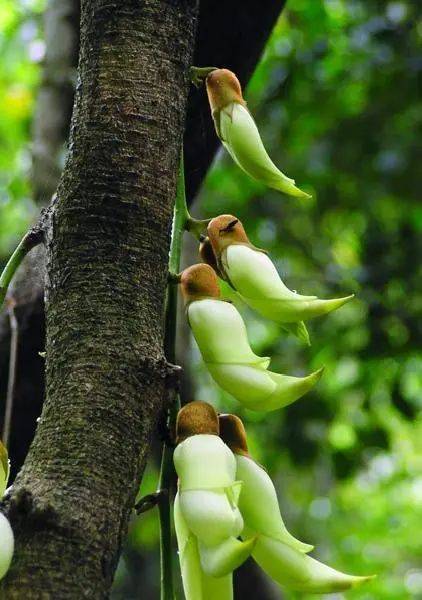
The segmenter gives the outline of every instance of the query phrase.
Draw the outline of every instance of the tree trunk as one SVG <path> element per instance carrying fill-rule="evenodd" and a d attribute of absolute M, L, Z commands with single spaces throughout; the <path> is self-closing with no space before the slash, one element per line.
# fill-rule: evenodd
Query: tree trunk
<path fill-rule="evenodd" d="M 163 319 L 170 229 L 177 170 L 183 130 L 197 8 L 195 1 L 183 0 L 83 0 L 81 8 L 81 42 L 78 83 L 71 132 L 70 151 L 53 210 L 47 240 L 46 316 L 47 320 L 47 397 L 35 438 L 24 465 L 4 503 L 15 532 L 16 548 L 12 569 L 3 582 L 2 593 L 4 598 L 103 598 L 108 596 L 121 544 L 149 447 L 149 442 L 166 394 L 168 368 L 163 353 Z"/>

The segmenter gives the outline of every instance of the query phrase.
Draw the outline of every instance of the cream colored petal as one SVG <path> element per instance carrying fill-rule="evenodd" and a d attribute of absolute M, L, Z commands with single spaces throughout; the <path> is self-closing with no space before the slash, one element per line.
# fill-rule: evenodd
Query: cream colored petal
<path fill-rule="evenodd" d="M 277 384 L 277 388 L 271 397 L 267 398 L 265 402 L 265 410 L 269 411 L 278 409 L 287 406 L 300 398 L 314 387 L 321 377 L 324 370 L 324 368 L 320 368 L 320 369 L 303 378 L 297 377 L 293 377 L 275 373 L 269 372 L 272 378 Z M 255 410 L 263 410 L 258 408 Z"/>
<path fill-rule="evenodd" d="M 190 303 L 188 309 L 188 317 L 190 326 L 203 358 L 206 362 L 221 363 L 241 363 L 261 365 L 265 368 L 269 363 L 270 358 L 257 356 L 252 350 L 249 344 L 246 327 L 240 314 L 232 304 L 219 300 L 205 299 Z"/>
<path fill-rule="evenodd" d="M 220 491 L 202 490 L 180 491 L 180 508 L 184 519 L 190 531 L 197 537 L 199 542 L 201 542 L 208 546 L 214 546 L 222 543 L 223 541 L 232 536 L 237 537 L 243 529 L 243 520 L 239 518 L 239 511 L 232 506 L 224 490 Z"/>
<path fill-rule="evenodd" d="M 309 195 L 297 188 L 293 179 L 286 177 L 271 160 L 263 144 L 254 120 L 245 106 L 237 103 L 233 103 L 220 111 L 218 122 L 216 128 L 225 147 L 238 165 L 243 170 L 251 177 L 270 187 L 290 195 L 298 197 L 309 197 Z"/>
<path fill-rule="evenodd" d="M 225 488 L 229 487 L 235 482 L 236 462 L 232 452 L 217 435 L 202 434 L 189 437 L 176 447 L 173 458 L 176 471 L 179 478 L 180 490 Z M 208 466 L 204 470 L 204 465 Z"/>
<path fill-rule="evenodd" d="M 232 537 L 217 545 L 211 546 L 207 546 L 200 542 L 198 543 L 200 557 L 201 567 L 206 574 L 213 577 L 222 577 L 230 573 L 241 565 L 250 555 L 256 543 L 256 538 L 251 538 L 245 541 L 241 541 Z"/>
<path fill-rule="evenodd" d="M 0 580 L 4 577 L 8 570 L 13 556 L 14 548 L 14 537 L 12 529 L 8 520 L 1 512 L 0 514 Z"/>
<path fill-rule="evenodd" d="M 280 585 L 292 590 L 313 593 L 329 593 L 343 591 L 361 584 L 373 578 L 372 576 L 361 577 L 349 575 L 335 570 L 305 554 L 298 551 L 277 540 L 263 536 L 259 536 L 253 552 L 254 559 L 269 576 Z"/>
<path fill-rule="evenodd" d="M 272 481 L 266 471 L 250 458 L 242 455 L 236 455 L 237 469 L 237 476 L 242 482 L 242 492 L 239 499 L 239 508 L 247 527 L 263 535 L 275 538 L 302 552 L 310 552 L 314 546 L 299 541 L 288 532 L 281 516 L 277 495 Z"/>

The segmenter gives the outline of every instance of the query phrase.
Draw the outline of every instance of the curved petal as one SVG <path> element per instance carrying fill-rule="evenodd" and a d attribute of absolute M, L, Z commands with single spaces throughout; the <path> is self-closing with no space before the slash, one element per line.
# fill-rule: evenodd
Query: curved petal
<path fill-rule="evenodd" d="M 280 585 L 292 590 L 313 593 L 328 593 L 342 591 L 355 587 L 373 578 L 373 576 L 355 576 L 346 574 L 331 568 L 307 555 L 300 552 L 273 538 L 260 536 L 257 541 L 253 553 L 254 559 L 269 576 Z"/>
<path fill-rule="evenodd" d="M 14 548 L 14 537 L 12 529 L 8 520 L 3 513 L 0 513 L 0 580 L 4 577 L 8 570 L 13 556 Z"/>
<path fill-rule="evenodd" d="M 230 573 L 241 565 L 251 554 L 256 543 L 256 538 L 253 537 L 245 541 L 241 541 L 231 537 L 217 545 L 211 546 L 206 546 L 200 542 L 198 543 L 201 566 L 204 572 L 208 575 L 214 577 L 222 577 Z"/>
<path fill-rule="evenodd" d="M 260 298 L 262 299 L 248 298 L 242 295 L 241 296 L 244 302 L 263 316 L 272 320 L 282 323 L 289 323 L 313 318 L 327 314 L 341 307 L 352 299 L 355 295 L 351 295 L 342 298 L 322 300 L 317 298 L 309 300 L 305 299 L 298 294 L 296 298 L 290 299 L 277 299 L 279 300 Z"/>
<path fill-rule="evenodd" d="M 189 437 L 183 442 L 179 444 L 175 450 L 173 457 L 175 468 L 179 478 L 179 486 L 181 490 L 201 490 L 230 487 L 235 482 L 236 462 L 232 452 L 217 435 L 201 434 Z M 204 470 L 204 465 L 208 466 Z"/>
<path fill-rule="evenodd" d="M 286 177 L 271 160 L 263 144 L 257 127 L 253 118 L 245 106 L 234 101 L 215 115 L 216 129 L 225 147 L 239 167 L 251 177 L 270 187 L 290 195 L 298 197 L 309 197 L 309 195 L 297 188 L 293 179 Z"/>
<path fill-rule="evenodd" d="M 216 363 L 242 363 L 260 365 L 264 368 L 270 363 L 270 358 L 257 356 L 252 350 L 249 344 L 246 327 L 240 314 L 232 304 L 221 300 L 211 299 L 205 299 L 189 303 L 188 309 L 188 320 L 204 361 Z"/>
<path fill-rule="evenodd" d="M 288 532 L 281 516 L 277 495 L 272 480 L 263 468 L 250 458 L 242 455 L 236 455 L 237 469 L 237 476 L 242 482 L 242 492 L 239 499 L 239 509 L 248 528 L 261 534 L 279 540 L 297 550 L 305 553 L 312 550 L 313 546 L 299 541 Z"/>
<path fill-rule="evenodd" d="M 271 411 L 289 405 L 310 390 L 319 380 L 323 372 L 323 368 L 303 378 L 293 377 L 262 370 L 246 365 L 217 365 L 207 363 L 207 367 L 211 375 L 218 385 L 231 394 L 248 409 L 259 411 Z"/>
<path fill-rule="evenodd" d="M 180 508 L 184 519 L 189 529 L 198 539 L 198 541 L 203 543 L 208 546 L 214 546 L 222 543 L 223 541 L 232 536 L 237 537 L 243 529 L 243 520 L 238 509 L 232 505 L 225 491 L 198 490 L 180 491 Z"/>

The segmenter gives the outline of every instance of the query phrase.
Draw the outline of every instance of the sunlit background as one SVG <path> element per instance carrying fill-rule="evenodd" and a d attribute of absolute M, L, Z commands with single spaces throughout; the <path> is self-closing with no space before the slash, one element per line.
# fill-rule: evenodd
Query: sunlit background
<path fill-rule="evenodd" d="M 286 524 L 295 536 L 316 545 L 315 556 L 334 567 L 356 574 L 378 573 L 378 579 L 346 596 L 362 600 L 422 598 L 422 503 L 421 426 L 417 419 L 422 396 L 421 317 L 421 245 L 422 213 L 416 176 L 421 169 L 421 149 L 416 136 L 422 113 L 416 79 L 422 67 L 421 53 L 422 21 L 413 2 L 291 0 L 278 22 L 245 96 L 271 156 L 300 187 L 312 193 L 311 200 L 299 201 L 268 190 L 248 179 L 222 151 L 218 156 L 195 206 L 196 216 L 210 217 L 222 212 L 235 214 L 243 221 L 253 243 L 268 250 L 289 287 L 305 294 L 332 297 L 355 293 L 356 299 L 331 315 L 310 322 L 311 348 L 282 332 L 277 325 L 261 319 L 240 304 L 255 352 L 273 357 L 272 370 L 299 376 L 325 365 L 326 371 L 316 390 L 286 409 L 265 416 L 245 410 L 212 383 L 192 342 L 182 349 L 195 398 L 206 400 L 229 412 L 236 411 L 247 425 L 252 455 L 269 470 L 277 488 Z M 38 211 L 30 196 L 31 122 L 44 53 L 42 18 L 45 1 L 1 0 L 0 11 L 0 264 L 7 256 Z M 123 558 L 119 564 L 113 594 L 114 600 L 158 597 L 158 517 L 153 511 L 132 520 Z M 307 595 L 281 594 L 262 573 L 254 571 L 256 595 L 251 591 L 249 598 L 311 598 Z M 154 491 L 157 482 L 159 450 L 157 445 L 148 467 L 140 493 Z M 243 568 L 238 584 L 250 574 Z M 198 261 L 194 253 L 187 260 Z"/>

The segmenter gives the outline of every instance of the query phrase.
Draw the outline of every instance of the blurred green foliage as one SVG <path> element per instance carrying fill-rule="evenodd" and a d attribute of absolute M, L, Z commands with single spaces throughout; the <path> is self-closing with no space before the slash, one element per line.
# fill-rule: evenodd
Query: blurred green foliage
<path fill-rule="evenodd" d="M 210 172 L 200 198 L 200 214 L 204 217 L 231 212 L 243 221 L 253 243 L 268 250 L 290 288 L 327 298 L 354 292 L 357 298 L 335 313 L 309 323 L 312 346 L 307 348 L 240 304 L 256 352 L 273 356 L 272 369 L 298 376 L 325 364 L 326 372 L 316 390 L 286 409 L 266 416 L 242 410 L 228 395 L 219 392 L 205 371 L 195 347 L 189 349 L 198 398 L 211 401 L 226 411 L 235 411 L 246 421 L 252 453 L 270 472 L 277 486 L 287 525 L 295 535 L 316 545 L 315 556 L 335 567 L 357 574 L 377 573 L 379 577 L 365 587 L 348 593 L 346 597 L 364 600 L 393 600 L 422 597 L 422 548 L 420 532 L 422 498 L 421 439 L 422 356 L 420 352 L 422 296 L 420 292 L 422 208 L 417 203 L 417 177 L 420 166 L 416 133 L 422 117 L 417 81 L 422 65 L 421 53 L 422 20 L 415 3 L 409 1 L 343 0 L 292 0 L 278 22 L 246 95 L 270 154 L 284 172 L 312 194 L 312 199 L 298 202 L 250 181 L 222 151 Z M 3 0 L 0 6 L 0 253 L 2 260 L 34 214 L 28 182 L 30 159 L 30 126 L 42 52 L 40 18 L 45 2 Z M 126 553 L 117 573 L 114 597 L 126 600 L 136 596 L 140 566 L 146 596 L 145 572 L 149 573 L 149 587 L 157 592 L 157 518 L 153 511 L 132 521 Z M 155 489 L 157 473 L 152 461 L 140 490 L 145 494 Z"/>

